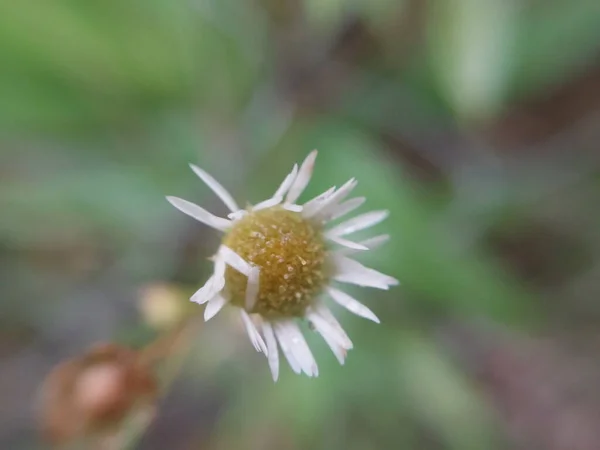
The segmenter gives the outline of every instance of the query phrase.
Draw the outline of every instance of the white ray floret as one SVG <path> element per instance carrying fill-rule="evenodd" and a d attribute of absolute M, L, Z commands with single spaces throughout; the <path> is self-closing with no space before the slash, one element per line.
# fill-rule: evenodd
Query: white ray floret
<path fill-rule="evenodd" d="M 380 235 L 360 241 L 358 244 L 365 246 L 368 250 L 372 250 L 378 248 L 390 239 L 390 236 L 386 234 Z M 357 252 L 357 250 L 346 248 L 347 249 L 342 249 L 338 251 L 338 255 L 349 255 Z"/>
<path fill-rule="evenodd" d="M 250 311 L 254 308 L 257 298 L 259 291 L 260 270 L 257 266 L 252 266 L 248 275 L 248 279 L 245 298 L 245 303 L 246 309 Z"/>
<path fill-rule="evenodd" d="M 364 214 L 355 217 L 336 226 L 325 233 L 326 237 L 336 237 L 348 235 L 375 225 L 384 220 L 389 214 L 389 212 L 385 210 L 380 211 L 374 211 Z"/>
<path fill-rule="evenodd" d="M 204 317 L 205 321 L 207 321 L 214 317 L 226 304 L 226 300 L 221 294 L 217 294 L 209 301 L 205 309 L 204 313 Z"/>
<path fill-rule="evenodd" d="M 295 181 L 298 171 L 298 166 L 294 165 L 292 172 L 286 177 L 275 193 L 271 198 L 260 203 L 254 206 L 253 211 L 264 209 L 278 205 L 283 201 L 284 196 Z"/>
<path fill-rule="evenodd" d="M 248 211 L 244 210 L 238 210 L 238 211 L 230 213 L 227 217 L 231 220 L 234 221 L 236 221 L 248 214 Z"/>
<path fill-rule="evenodd" d="M 315 304 L 315 309 L 333 328 L 337 335 L 341 340 L 341 344 L 344 348 L 351 349 L 353 348 L 353 344 L 349 337 L 346 333 L 341 325 L 337 320 L 328 307 L 322 301 Z"/>
<path fill-rule="evenodd" d="M 292 171 L 284 180 L 275 193 L 273 197 L 280 199 L 280 202 L 283 201 L 283 198 L 286 194 L 292 185 L 295 181 L 298 173 L 298 166 L 295 164 L 293 167 Z"/>
<path fill-rule="evenodd" d="M 231 212 L 235 212 L 241 209 L 239 207 L 229 192 L 217 181 L 209 174 L 194 164 L 190 164 L 191 169 L 195 172 L 198 177 L 204 181 L 207 185 L 223 202 L 230 210 Z"/>
<path fill-rule="evenodd" d="M 380 235 L 369 238 L 360 242 L 362 244 L 372 250 L 378 248 L 390 239 L 390 235 L 386 234 L 382 235 Z"/>
<path fill-rule="evenodd" d="M 285 199 L 286 203 L 294 204 L 303 192 L 311 178 L 317 154 L 317 150 L 313 150 L 308 156 L 302 164 L 298 173 L 298 174 L 290 188 Z"/>
<path fill-rule="evenodd" d="M 336 186 L 333 186 L 326 191 L 310 200 L 303 205 L 303 216 L 307 217 L 311 210 L 316 209 L 316 207 L 332 195 L 336 191 Z"/>
<path fill-rule="evenodd" d="M 324 220 L 331 211 L 335 209 L 356 186 L 357 182 L 353 177 L 336 191 L 330 195 L 309 211 L 305 211 L 304 217 L 309 218 L 313 217 L 317 220 Z"/>
<path fill-rule="evenodd" d="M 203 304 L 210 300 L 225 287 L 225 267 L 226 265 L 224 259 L 218 258 L 215 262 L 215 270 L 213 274 L 202 288 L 201 288 L 192 296 L 190 300 L 199 304 Z"/>
<path fill-rule="evenodd" d="M 320 335 L 330 343 L 335 343 L 336 346 L 346 349 L 348 345 L 346 341 L 342 335 L 338 333 L 336 329 L 324 318 L 316 312 L 310 312 L 307 314 L 307 318 L 312 324 Z"/>
<path fill-rule="evenodd" d="M 318 366 L 298 324 L 298 315 L 307 320 L 330 348 L 339 363 L 343 365 L 348 351 L 353 348 L 353 343 L 321 297 L 325 296 L 356 315 L 379 324 L 379 320 L 373 311 L 352 296 L 331 285 L 332 281 L 386 290 L 399 283 L 396 279 L 365 266 L 348 256 L 375 249 L 387 241 L 390 237 L 384 234 L 359 241 L 348 240 L 345 236 L 377 225 L 388 216 L 388 211 L 370 211 L 343 221 L 328 229 L 323 229 L 330 222 L 346 216 L 366 202 L 364 197 L 347 198 L 358 183 L 353 177 L 339 188 L 333 187 L 303 204 L 297 202 L 311 180 L 317 155 L 316 149 L 310 153 L 300 166 L 295 165 L 270 198 L 244 209 L 240 208 L 231 194 L 214 178 L 200 167 L 190 164 L 191 169 L 220 199 L 230 211 L 225 218 L 218 217 L 195 204 L 177 197 L 166 198 L 177 209 L 203 223 L 228 235 L 247 228 L 235 228 L 238 223 L 258 211 L 265 211 L 259 214 L 290 214 L 310 228 L 327 245 L 324 251 L 325 264 L 334 270 L 312 297 L 314 291 L 309 291 L 308 303 L 301 303 L 303 313 L 294 315 L 279 314 L 273 315 L 265 307 L 266 298 L 275 294 L 274 304 L 287 298 L 276 290 L 270 291 L 268 286 L 280 286 L 267 276 L 278 276 L 276 270 L 252 257 L 243 258 L 244 251 L 237 252 L 235 240 L 231 246 L 221 244 L 213 258 L 214 270 L 204 285 L 192 295 L 191 301 L 205 305 L 204 318 L 207 322 L 226 306 L 238 308 L 241 319 L 250 341 L 256 350 L 265 354 L 273 379 L 278 380 L 280 373 L 280 350 L 294 373 L 304 373 L 310 377 L 318 377 Z M 231 289 L 234 284 L 227 266 L 246 277 L 246 283 L 233 296 Z M 251 253 L 262 254 L 270 249 L 257 247 L 261 242 L 250 241 L 253 245 Z M 277 234 L 274 238 L 283 246 L 289 236 Z M 286 252 L 293 252 L 298 247 L 288 247 Z M 295 295 L 300 297 L 304 291 L 298 290 Z M 270 228 L 278 229 L 271 221 Z"/>
<path fill-rule="evenodd" d="M 282 328 L 282 324 L 278 322 L 274 322 L 273 325 L 274 332 L 285 358 L 293 371 L 298 374 L 302 372 L 301 364 L 299 363 L 289 345 L 287 336 Z"/>
<path fill-rule="evenodd" d="M 322 334 L 326 334 L 341 347 L 348 350 L 353 349 L 353 344 L 352 342 L 330 310 L 321 301 L 308 310 L 307 318 L 316 326 L 318 331 Z"/>
<path fill-rule="evenodd" d="M 334 354 L 340 365 L 344 365 L 347 354 L 347 350 L 332 339 L 329 335 L 321 333 L 321 335 L 327 344 Z"/>
<path fill-rule="evenodd" d="M 357 197 L 345 201 L 339 204 L 331 210 L 330 215 L 325 220 L 331 221 L 335 220 L 351 212 L 359 207 L 366 201 L 366 197 Z"/>
<path fill-rule="evenodd" d="M 192 301 L 199 304 L 203 304 L 212 299 L 217 292 L 219 291 L 215 289 L 215 277 L 213 274 L 208 280 L 205 285 L 196 292 L 190 299 Z"/>
<path fill-rule="evenodd" d="M 292 357 L 298 364 L 303 372 L 310 377 L 318 375 L 318 368 L 313 356 L 296 322 L 292 320 L 280 321 L 275 323 L 275 332 L 282 347 L 287 347 Z"/>
<path fill-rule="evenodd" d="M 244 309 L 240 309 L 241 318 L 245 326 L 246 330 L 253 345 L 257 351 L 262 352 L 266 355 L 268 355 L 268 350 L 266 345 L 262 337 L 259 333 L 255 325 L 249 315 Z"/>
<path fill-rule="evenodd" d="M 364 266 L 358 262 L 350 259 L 344 256 L 335 255 L 333 259 L 335 266 L 336 272 L 333 278 L 338 281 L 365 287 L 371 287 L 384 290 L 388 290 L 390 286 L 399 284 L 396 279 Z"/>
<path fill-rule="evenodd" d="M 340 364 L 344 364 L 347 351 L 352 348 L 352 344 L 348 337 L 344 333 L 340 333 L 338 329 L 332 324 L 327 321 L 323 316 L 314 311 L 310 310 L 307 314 L 307 318 L 314 327 L 316 331 L 320 334 L 332 351 Z"/>
<path fill-rule="evenodd" d="M 327 236 L 331 241 L 348 249 L 350 249 L 360 251 L 364 251 L 369 250 L 369 248 L 363 244 L 354 242 L 337 236 L 331 237 Z"/>
<path fill-rule="evenodd" d="M 327 287 L 327 291 L 333 300 L 353 313 L 357 315 L 380 324 L 380 321 L 377 317 L 371 310 L 361 303 L 346 293 L 331 287 Z"/>
<path fill-rule="evenodd" d="M 284 203 L 282 206 L 285 209 L 289 211 L 297 212 L 301 212 L 303 211 L 303 207 L 300 205 Z"/>
<path fill-rule="evenodd" d="M 252 270 L 252 266 L 240 256 L 235 252 L 225 245 L 221 245 L 219 252 L 220 255 L 227 264 L 239 272 L 247 276 L 249 276 Z"/>
<path fill-rule="evenodd" d="M 268 353 L 268 361 L 269 365 L 274 381 L 277 381 L 279 374 L 279 358 L 277 346 L 277 342 L 275 336 L 271 323 L 267 321 L 263 321 L 262 325 L 264 337 L 266 342 Z"/>
<path fill-rule="evenodd" d="M 279 205 L 282 201 L 278 198 L 273 197 L 268 199 L 253 206 L 252 211 L 258 211 L 264 209 L 266 209 Z"/>
<path fill-rule="evenodd" d="M 213 228 L 215 228 L 221 231 L 227 230 L 231 224 L 230 220 L 221 218 L 214 215 L 197 205 L 188 201 L 176 197 L 170 196 L 166 198 L 172 205 L 184 213 L 193 218 Z"/>

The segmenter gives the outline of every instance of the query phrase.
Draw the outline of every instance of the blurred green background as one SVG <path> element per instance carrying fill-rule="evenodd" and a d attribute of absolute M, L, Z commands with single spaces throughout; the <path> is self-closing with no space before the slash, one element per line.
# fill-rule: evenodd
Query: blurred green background
<path fill-rule="evenodd" d="M 101 340 L 143 343 L 151 334 L 138 309 L 148 286 L 167 285 L 186 294 L 203 285 L 219 235 L 175 211 L 163 197 L 176 194 L 222 214 L 223 206 L 186 166 L 191 161 L 203 167 L 229 188 L 241 204 L 268 197 L 292 166 L 315 147 L 320 151 L 313 182 L 304 199 L 355 176 L 370 209 L 389 208 L 392 216 L 378 229 L 393 235 L 390 244 L 362 260 L 400 279 L 402 285 L 388 292 L 357 291 L 357 296 L 384 320 L 379 326 L 342 313 L 339 318 L 356 344 L 342 368 L 320 340 L 308 338 L 322 370 L 317 380 L 296 376 L 286 367 L 274 385 L 265 362 L 224 315 L 205 325 L 179 379 L 138 448 L 147 449 L 388 449 L 461 450 L 503 448 L 585 450 L 599 449 L 600 373 L 597 369 L 600 270 L 600 3 L 596 0 L 250 0 L 106 0 L 99 2 L 26 0 L 0 3 L 0 449 L 40 449 L 33 419 L 36 389 L 51 366 Z"/>

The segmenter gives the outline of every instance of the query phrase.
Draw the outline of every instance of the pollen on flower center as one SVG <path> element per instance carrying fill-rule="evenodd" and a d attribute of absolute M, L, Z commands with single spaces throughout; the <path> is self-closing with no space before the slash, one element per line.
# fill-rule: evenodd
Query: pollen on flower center
<path fill-rule="evenodd" d="M 302 217 L 301 213 L 289 211 L 281 207 L 276 207 L 250 212 L 236 223 L 223 239 L 223 244 L 230 248 L 248 262 L 260 268 L 259 290 L 255 304 L 251 312 L 273 317 L 282 316 L 302 316 L 327 282 L 326 247 L 320 228 Z M 244 308 L 247 277 L 229 266 L 225 275 L 227 291 L 233 304 Z"/>

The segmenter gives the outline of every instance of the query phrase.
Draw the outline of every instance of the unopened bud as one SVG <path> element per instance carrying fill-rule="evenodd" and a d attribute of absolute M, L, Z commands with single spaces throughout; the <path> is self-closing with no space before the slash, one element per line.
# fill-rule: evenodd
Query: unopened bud
<path fill-rule="evenodd" d="M 145 286 L 140 293 L 139 309 L 145 322 L 152 327 L 158 330 L 168 330 L 177 324 L 188 314 L 189 304 L 187 295 L 174 285 L 157 283 Z"/>
<path fill-rule="evenodd" d="M 41 412 L 41 427 L 45 439 L 52 444 L 63 444 L 95 435 L 110 435 L 132 414 L 142 409 L 153 408 L 158 391 L 156 379 L 149 369 L 140 363 L 138 352 L 113 344 L 104 344 L 93 348 L 83 355 L 60 364 L 48 375 L 42 387 Z"/>

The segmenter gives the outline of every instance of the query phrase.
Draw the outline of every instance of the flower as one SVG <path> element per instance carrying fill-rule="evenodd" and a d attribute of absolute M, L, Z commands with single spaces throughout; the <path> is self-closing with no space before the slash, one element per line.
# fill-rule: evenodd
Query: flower
<path fill-rule="evenodd" d="M 390 286 L 398 284 L 397 280 L 367 267 L 350 258 L 351 254 L 372 249 L 387 241 L 389 235 L 381 235 L 359 242 L 347 240 L 345 236 L 380 223 L 388 216 L 388 211 L 374 211 L 359 215 L 326 230 L 326 224 L 350 213 L 365 202 L 364 196 L 345 200 L 358 183 L 352 178 L 338 189 L 334 187 L 302 205 L 296 203 L 311 178 L 317 154 L 314 150 L 299 167 L 296 164 L 272 197 L 246 209 L 241 209 L 230 194 L 210 175 L 195 165 L 189 165 L 198 177 L 206 183 L 231 211 L 227 218 L 217 217 L 197 205 L 177 197 L 167 197 L 168 201 L 179 210 L 203 223 L 224 233 L 221 245 L 213 257 L 214 273 L 203 286 L 190 299 L 199 304 L 207 304 L 204 313 L 205 320 L 212 319 L 226 304 L 238 308 L 247 332 L 255 349 L 266 354 L 274 381 L 279 377 L 279 357 L 277 342 L 294 373 L 318 376 L 318 367 L 297 322 L 303 318 L 322 336 L 340 363 L 344 363 L 347 350 L 352 349 L 353 344 L 322 299 L 327 296 L 356 315 L 380 323 L 372 311 L 352 297 L 334 286 L 333 281 L 387 290 Z"/>

